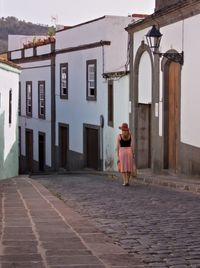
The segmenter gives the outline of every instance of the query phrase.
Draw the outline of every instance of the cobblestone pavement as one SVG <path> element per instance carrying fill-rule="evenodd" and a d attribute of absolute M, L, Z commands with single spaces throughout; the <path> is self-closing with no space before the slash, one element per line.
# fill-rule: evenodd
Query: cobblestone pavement
<path fill-rule="evenodd" d="M 59 197 L 64 200 L 67 205 L 75 210 L 85 217 L 90 219 L 97 227 L 130 253 L 133 253 L 142 258 L 146 265 L 141 267 L 157 267 L 161 268 L 166 267 L 175 268 L 196 267 L 200 267 L 200 196 L 191 193 L 179 192 L 165 188 L 142 185 L 143 184 L 132 183 L 130 187 L 123 187 L 119 181 L 105 176 L 80 174 L 73 174 L 71 175 L 64 175 L 39 177 L 35 178 L 51 190 Z"/>
<path fill-rule="evenodd" d="M 83 217 L 72 209 L 64 204 L 63 201 L 54 196 L 44 187 L 39 183 L 24 176 L 0 181 L 0 268 L 141 268 L 146 267 L 142 259 L 136 254 L 130 254 L 120 246 L 113 243 L 113 240 L 101 232 L 87 218 Z"/>

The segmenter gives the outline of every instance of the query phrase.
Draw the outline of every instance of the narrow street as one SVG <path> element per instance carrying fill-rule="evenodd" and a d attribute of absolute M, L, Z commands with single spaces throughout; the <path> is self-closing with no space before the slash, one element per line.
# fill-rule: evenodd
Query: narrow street
<path fill-rule="evenodd" d="M 113 239 L 115 243 L 119 245 L 130 253 L 132 253 L 141 258 L 148 267 L 168 267 L 173 268 L 196 267 L 200 267 L 200 196 L 196 194 L 175 191 L 164 187 L 147 186 L 137 183 L 132 182 L 130 187 L 123 187 L 120 181 L 109 177 L 97 175 L 76 174 L 66 175 L 35 177 L 34 179 L 41 183 L 54 193 L 57 197 L 63 200 L 69 206 L 86 218 L 92 221 L 98 229 Z"/>

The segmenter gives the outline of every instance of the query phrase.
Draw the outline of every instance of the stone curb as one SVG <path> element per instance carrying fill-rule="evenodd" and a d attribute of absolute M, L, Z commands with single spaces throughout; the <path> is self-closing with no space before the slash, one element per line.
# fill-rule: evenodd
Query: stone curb
<path fill-rule="evenodd" d="M 181 191 L 185 191 L 194 193 L 199 194 L 200 194 L 200 185 L 196 184 L 194 184 L 191 182 L 172 181 L 166 180 L 162 178 L 152 178 L 139 177 L 135 178 L 137 182 L 148 185 L 161 186 L 167 187 L 170 188 Z"/>

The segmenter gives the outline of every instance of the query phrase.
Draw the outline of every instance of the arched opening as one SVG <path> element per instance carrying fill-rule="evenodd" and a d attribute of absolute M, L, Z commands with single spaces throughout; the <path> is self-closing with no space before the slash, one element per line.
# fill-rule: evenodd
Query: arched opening
<path fill-rule="evenodd" d="M 131 120 L 133 123 L 133 128 L 135 139 L 135 146 L 136 160 L 137 168 L 151 168 L 151 155 L 152 147 L 151 143 L 152 131 L 151 127 L 152 121 L 152 86 L 153 82 L 152 80 L 153 60 L 151 51 L 147 45 L 142 42 L 140 47 L 139 47 L 135 56 L 135 60 L 133 68 L 133 79 L 132 81 L 133 85 L 133 89 L 131 92 L 131 96 L 133 107 L 133 111 L 131 115 Z"/>
<path fill-rule="evenodd" d="M 151 63 L 150 58 L 146 50 L 141 56 L 140 60 L 138 76 L 138 118 L 137 123 L 138 121 L 137 128 L 137 164 L 138 168 L 151 168 L 151 114 L 152 92 L 152 84 Z"/>

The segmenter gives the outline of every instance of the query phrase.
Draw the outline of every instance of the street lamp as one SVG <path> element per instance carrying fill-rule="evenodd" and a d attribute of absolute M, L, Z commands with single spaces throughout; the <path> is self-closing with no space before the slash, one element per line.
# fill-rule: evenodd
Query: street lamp
<path fill-rule="evenodd" d="M 154 24 L 151 29 L 150 29 L 146 35 L 146 37 L 147 43 L 150 48 L 156 50 L 154 49 L 159 49 L 160 44 L 162 36 L 162 35 L 159 30 L 159 28 L 158 30 Z M 175 52 L 160 53 L 160 52 L 153 51 L 153 54 L 156 54 L 160 56 L 160 57 L 162 56 L 166 58 L 171 61 L 179 63 L 179 64 L 183 65 L 184 61 L 184 59 L 183 50 L 181 53 Z"/>

